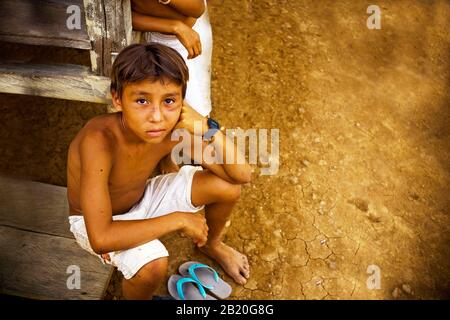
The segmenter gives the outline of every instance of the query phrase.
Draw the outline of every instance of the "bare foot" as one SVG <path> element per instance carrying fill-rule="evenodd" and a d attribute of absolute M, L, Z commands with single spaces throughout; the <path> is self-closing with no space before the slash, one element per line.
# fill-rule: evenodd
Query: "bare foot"
<path fill-rule="evenodd" d="M 217 245 L 206 245 L 198 249 L 219 263 L 223 269 L 229 276 L 233 278 L 236 283 L 243 285 L 246 283 L 250 273 L 250 269 L 247 257 L 241 253 L 220 241 Z"/>

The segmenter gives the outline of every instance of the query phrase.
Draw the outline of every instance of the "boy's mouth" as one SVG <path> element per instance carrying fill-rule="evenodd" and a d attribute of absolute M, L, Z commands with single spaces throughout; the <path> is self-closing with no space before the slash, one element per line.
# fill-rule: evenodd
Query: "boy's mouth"
<path fill-rule="evenodd" d="M 162 135 L 165 130 L 166 129 L 154 129 L 156 130 L 152 130 L 146 131 L 146 134 L 151 137 L 157 137 Z"/>

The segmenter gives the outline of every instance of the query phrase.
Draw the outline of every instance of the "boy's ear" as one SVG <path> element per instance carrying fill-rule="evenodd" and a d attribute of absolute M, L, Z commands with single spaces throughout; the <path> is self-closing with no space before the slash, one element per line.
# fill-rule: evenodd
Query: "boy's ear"
<path fill-rule="evenodd" d="M 122 111 L 122 105 L 121 98 L 117 93 L 116 91 L 111 91 L 111 94 L 112 102 L 116 110 L 121 111 Z"/>

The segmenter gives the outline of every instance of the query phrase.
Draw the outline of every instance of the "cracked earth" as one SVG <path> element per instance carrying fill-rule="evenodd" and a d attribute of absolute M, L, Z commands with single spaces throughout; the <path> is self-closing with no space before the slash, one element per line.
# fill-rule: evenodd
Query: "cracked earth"
<path fill-rule="evenodd" d="M 245 286 L 234 285 L 233 299 L 421 299 L 450 297 L 450 264 L 449 173 L 450 119 L 449 90 L 450 6 L 448 2 L 378 1 L 382 14 L 382 30 L 368 30 L 365 25 L 367 4 L 362 1 L 216 1 L 209 6 L 214 35 L 213 80 L 213 115 L 229 128 L 280 128 L 280 169 L 275 176 L 260 176 L 256 167 L 253 182 L 245 187 L 227 230 L 225 240 L 249 256 L 252 268 L 251 278 Z M 166 241 L 169 248 L 183 247 L 188 258 L 213 263 L 193 250 L 187 239 L 171 237 Z M 371 266 L 379 267 L 380 289 L 370 289 L 366 283 L 372 274 Z M 171 272 L 186 258 L 178 253 L 171 263 Z"/>
<path fill-rule="evenodd" d="M 450 95 L 449 91 L 450 5 L 448 1 L 376 1 L 382 11 L 382 30 L 367 30 L 366 25 L 368 3 L 364 1 L 215 0 L 210 2 L 210 15 L 214 36 L 212 81 L 213 115 L 227 128 L 280 128 L 280 165 L 278 173 L 272 176 L 259 176 L 261 165 L 256 166 L 252 183 L 244 186 L 241 198 L 226 229 L 225 241 L 248 255 L 251 265 L 251 277 L 245 286 L 239 286 L 220 272 L 233 287 L 232 299 L 413 299 L 450 298 L 450 189 Z M 88 119 L 106 111 L 95 105 L 24 96 L 20 101 L 10 95 L 1 95 L 12 107 L 1 106 L 5 120 L 1 135 L 30 156 L 14 157 L 18 152 L 4 142 L 4 159 L 1 170 L 32 177 L 36 180 L 64 185 L 66 148 L 74 135 Z M 171 254 L 169 274 L 173 274 L 183 261 L 196 260 L 220 267 L 194 249 L 192 241 L 177 234 L 162 239 Z M 366 283 L 374 266 L 380 271 L 380 289 L 369 289 Z M 108 298 L 120 298 L 120 277 L 116 272 L 108 292 Z M 15 134 L 14 128 L 28 128 L 31 135 Z M 43 137 L 46 143 L 35 149 L 35 140 Z M 20 105 L 33 105 L 33 114 Z M 159 294 L 168 294 L 163 287 Z"/>
<path fill-rule="evenodd" d="M 450 297 L 449 146 L 449 85 L 450 7 L 448 2 L 377 1 L 382 10 L 382 30 L 368 30 L 365 25 L 367 4 L 362 1 L 215 1 L 209 6 L 214 38 L 212 91 L 214 116 L 227 128 L 280 128 L 280 168 L 275 176 L 260 176 L 256 166 L 252 183 L 245 187 L 226 232 L 225 241 L 248 255 L 252 269 L 250 281 L 244 286 L 233 285 L 232 299 L 422 299 Z M 220 267 L 195 250 L 188 239 L 173 235 L 164 240 L 172 255 L 170 274 L 175 273 L 178 265 L 187 260 L 199 260 Z M 373 273 L 376 267 L 380 276 L 379 290 L 367 285 Z"/>

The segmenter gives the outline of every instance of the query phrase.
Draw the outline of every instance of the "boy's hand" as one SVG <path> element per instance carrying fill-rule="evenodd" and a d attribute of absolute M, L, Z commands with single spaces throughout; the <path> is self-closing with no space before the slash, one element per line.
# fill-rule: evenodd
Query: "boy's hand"
<path fill-rule="evenodd" d="M 199 34 L 190 27 L 184 23 L 180 21 L 177 25 L 174 32 L 176 36 L 186 49 L 188 52 L 188 59 L 192 59 L 196 57 L 202 53 L 202 48 Z"/>
<path fill-rule="evenodd" d="M 205 217 L 203 215 L 192 213 L 187 213 L 184 217 L 184 226 L 181 231 L 186 235 L 192 239 L 195 244 L 199 247 L 205 246 L 207 240 L 208 234 L 208 228 Z"/>
<path fill-rule="evenodd" d="M 185 102 L 183 104 L 180 115 L 179 120 L 174 129 L 174 130 L 179 129 L 186 129 L 193 135 L 199 135 L 203 136 L 207 132 L 209 128 L 207 122 L 207 118 L 201 115 Z M 197 122 L 197 128 L 201 122 L 201 130 L 197 130 L 195 133 L 194 126 Z"/>

